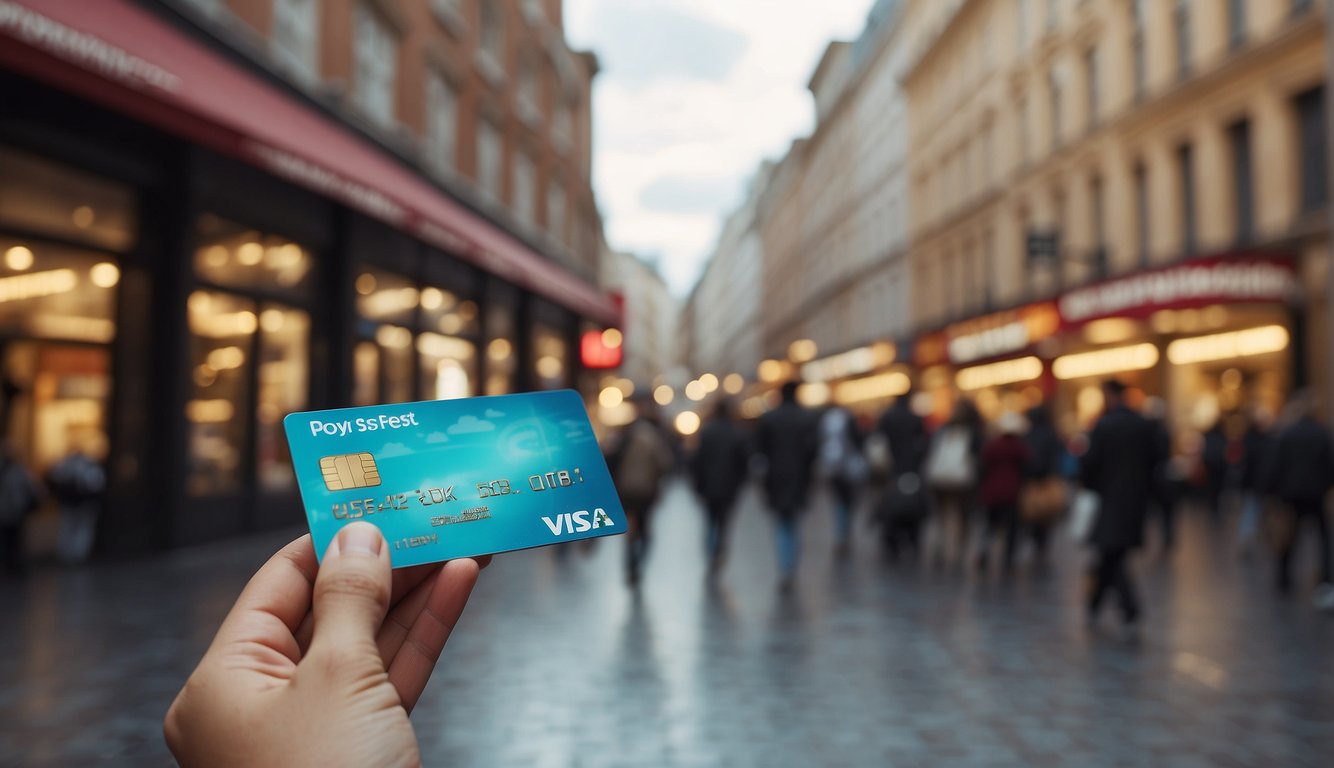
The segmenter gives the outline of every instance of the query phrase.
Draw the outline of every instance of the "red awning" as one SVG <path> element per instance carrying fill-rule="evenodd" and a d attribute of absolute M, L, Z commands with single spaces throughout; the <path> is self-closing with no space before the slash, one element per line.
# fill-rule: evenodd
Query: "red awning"
<path fill-rule="evenodd" d="M 126 0 L 0 0 L 0 64 L 215 150 L 238 157 L 414 235 L 593 320 L 618 325 L 622 314 L 608 295 L 465 208 L 402 165 L 384 151 L 226 60 L 158 17 Z"/>

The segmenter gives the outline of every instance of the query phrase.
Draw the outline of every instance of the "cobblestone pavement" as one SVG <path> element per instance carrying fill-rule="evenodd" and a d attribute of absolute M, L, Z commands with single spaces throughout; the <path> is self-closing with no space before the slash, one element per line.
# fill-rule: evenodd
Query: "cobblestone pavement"
<path fill-rule="evenodd" d="M 677 486 L 656 514 L 654 550 L 637 596 L 621 582 L 621 540 L 504 555 L 487 570 L 414 718 L 428 764 L 472 766 L 1140 765 L 1325 766 L 1334 750 L 1334 619 L 1315 614 L 1304 599 L 1274 600 L 1269 590 L 1269 559 L 1237 559 L 1226 533 L 1187 515 L 1179 550 L 1165 559 L 1152 548 L 1136 562 L 1148 613 L 1140 643 L 1126 643 L 1112 626 L 1088 632 L 1077 604 L 1084 556 L 1062 536 L 1048 572 L 1021 567 L 1010 579 L 929 563 L 885 564 L 868 533 L 845 559 L 833 556 L 830 512 L 818 503 L 805 520 L 804 560 L 794 593 L 779 593 L 768 521 L 751 493 L 744 498 L 735 528 L 733 557 L 715 586 L 703 578 L 702 520 L 687 491 Z M 249 573 L 288 537 L 268 536 L 134 562 L 37 573 L 21 584 L 0 584 L 0 607 L 7 616 L 0 642 L 0 765 L 153 765 L 170 761 L 160 738 L 160 717 Z"/>

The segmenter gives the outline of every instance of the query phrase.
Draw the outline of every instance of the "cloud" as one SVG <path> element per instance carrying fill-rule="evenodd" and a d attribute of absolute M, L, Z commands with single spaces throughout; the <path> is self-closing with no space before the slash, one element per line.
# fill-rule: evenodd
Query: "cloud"
<path fill-rule="evenodd" d="M 491 422 L 479 419 L 472 415 L 462 415 L 458 421 L 447 429 L 448 434 L 453 435 L 457 435 L 470 434 L 491 431 L 495 430 L 495 425 Z"/>
<path fill-rule="evenodd" d="M 404 443 L 400 442 L 392 442 L 385 445 L 381 450 L 376 453 L 376 458 L 392 458 L 410 455 L 414 452 Z"/>
<path fill-rule="evenodd" d="M 658 212 L 690 214 L 716 212 L 737 201 L 736 180 L 716 177 L 707 178 L 680 176 L 664 176 L 651 182 L 640 191 L 640 203 L 645 209 Z"/>
<path fill-rule="evenodd" d="M 445 433 L 439 431 L 435 431 L 426 436 L 425 442 L 428 444 L 437 444 L 447 442 L 449 438 Z"/>
<path fill-rule="evenodd" d="M 642 86 L 666 79 L 703 80 L 724 79 L 732 72 L 748 45 L 748 39 L 739 31 L 666 5 L 654 3 L 617 1 L 603 5 L 595 18 L 593 33 L 602 43 L 598 49 L 600 60 L 606 72 L 625 82 Z"/>
<path fill-rule="evenodd" d="M 489 419 L 501 418 L 505 416 L 504 413 L 494 409 L 489 408 L 484 412 L 484 416 Z"/>

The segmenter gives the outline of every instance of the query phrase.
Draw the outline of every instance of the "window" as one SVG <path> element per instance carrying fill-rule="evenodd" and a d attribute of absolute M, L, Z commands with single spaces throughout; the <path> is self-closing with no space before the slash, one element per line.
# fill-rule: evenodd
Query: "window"
<path fill-rule="evenodd" d="M 1100 176 L 1094 175 L 1090 181 L 1089 199 L 1091 230 L 1093 250 L 1091 261 L 1091 266 L 1095 277 L 1101 277 L 1107 275 L 1107 252 L 1105 222 L 1105 210 L 1104 187 Z"/>
<path fill-rule="evenodd" d="M 312 256 L 299 245 L 277 235 L 265 234 L 219 217 L 206 214 L 197 222 L 198 233 L 203 242 L 196 250 L 194 257 L 195 271 L 200 281 L 213 286 L 244 290 L 285 291 L 294 296 L 305 296 L 309 290 L 309 275 L 314 262 Z"/>
<path fill-rule="evenodd" d="M 505 36 L 502 4 L 494 2 L 481 2 L 480 7 L 480 45 L 482 52 L 497 64 L 503 66 L 505 43 Z"/>
<path fill-rule="evenodd" d="M 397 44 L 393 33 L 387 24 L 379 15 L 363 4 L 358 4 L 355 9 L 354 24 L 354 54 L 355 58 L 354 93 L 355 102 L 367 115 L 381 124 L 390 125 L 395 122 L 394 107 L 394 86 L 397 52 Z"/>
<path fill-rule="evenodd" d="M 427 114 L 427 153 L 429 161 L 438 169 L 447 170 L 454 168 L 456 155 L 457 111 L 457 101 L 455 92 L 451 85 L 438 75 L 428 75 Z"/>
<path fill-rule="evenodd" d="M 1045 22 L 1047 30 L 1054 30 L 1058 22 L 1059 0 L 1047 0 L 1046 7 L 1046 17 Z"/>
<path fill-rule="evenodd" d="M 0 225 L 111 250 L 127 250 L 134 244 L 137 227 L 136 195 L 133 189 L 93 176 L 75 168 L 50 162 L 38 156 L 0 146 Z"/>
<path fill-rule="evenodd" d="M 1027 48 L 1028 42 L 1028 33 L 1030 9 L 1029 4 L 1030 0 L 1017 0 L 1016 4 L 1017 14 L 1017 37 L 1019 42 L 1019 46 L 1021 51 Z"/>
<path fill-rule="evenodd" d="M 1145 27 L 1145 0 L 1133 0 L 1133 13 L 1134 29 L 1132 43 L 1132 49 L 1134 92 L 1136 101 L 1142 101 L 1145 97 L 1147 86 L 1147 73 Z"/>
<path fill-rule="evenodd" d="M 1134 168 L 1133 177 L 1137 234 L 1136 240 L 1138 260 L 1141 266 L 1147 266 L 1149 262 L 1150 236 L 1148 179 L 1146 167 L 1141 163 Z"/>
<path fill-rule="evenodd" d="M 318 0 L 275 0 L 273 7 L 273 27 L 271 45 L 277 58 L 302 77 L 313 78 L 318 74 Z"/>
<path fill-rule="evenodd" d="M 1029 107 L 1027 97 L 1021 97 L 1018 103 L 1016 116 L 1020 147 L 1020 152 L 1023 163 L 1027 165 L 1032 161 L 1032 157 L 1029 124 Z"/>
<path fill-rule="evenodd" d="M 1318 86 L 1297 96 L 1295 100 L 1299 133 L 1300 196 L 1301 212 L 1307 213 L 1319 210 L 1327 203 L 1328 193 L 1323 86 Z"/>
<path fill-rule="evenodd" d="M 1177 0 L 1174 10 L 1174 31 L 1175 35 L 1178 77 L 1184 78 L 1189 75 L 1191 58 L 1190 21 L 1190 0 Z"/>
<path fill-rule="evenodd" d="M 1195 252 L 1197 245 L 1196 212 L 1196 196 L 1192 147 L 1188 143 L 1180 146 L 1177 151 L 1181 211 L 1182 241 L 1183 252 L 1188 255 Z"/>
<path fill-rule="evenodd" d="M 1062 107 L 1062 81 L 1061 72 L 1054 67 L 1049 75 L 1050 116 L 1051 144 L 1053 150 L 1061 145 L 1062 117 L 1061 113 Z"/>
<path fill-rule="evenodd" d="M 1086 50 L 1085 59 L 1086 91 L 1087 105 L 1087 124 L 1091 129 L 1098 124 L 1099 118 L 1099 61 L 1098 50 L 1095 46 Z"/>
<path fill-rule="evenodd" d="M 537 68 L 532 56 L 525 55 L 521 58 L 516 87 L 516 110 L 519 117 L 531 127 L 536 127 L 540 124 L 541 118 L 539 107 L 539 76 Z"/>
<path fill-rule="evenodd" d="M 501 195 L 503 152 L 502 141 L 498 131 L 494 125 L 488 121 L 483 120 L 478 124 L 477 139 L 477 181 L 479 188 L 485 195 L 494 200 L 499 200 Z"/>
<path fill-rule="evenodd" d="M 1228 33 L 1229 44 L 1233 49 L 1240 47 L 1246 40 L 1246 8 L 1247 0 L 1228 0 Z"/>
<path fill-rule="evenodd" d="M 1250 142 L 1250 126 L 1246 119 L 1234 124 L 1227 129 L 1233 167 L 1233 180 L 1234 218 L 1236 225 L 1236 242 L 1241 243 L 1248 243 L 1254 235 L 1253 177 Z"/>
<path fill-rule="evenodd" d="M 535 220 L 535 201 L 536 191 L 535 170 L 533 162 L 525 152 L 516 152 L 514 159 L 514 181 L 513 198 L 511 202 L 512 209 L 520 221 L 526 225 L 532 225 Z"/>
<path fill-rule="evenodd" d="M 547 195 L 547 227 L 550 235 L 563 245 L 567 243 L 566 212 L 566 195 L 562 179 L 558 176 L 553 176 L 548 184 Z"/>
<path fill-rule="evenodd" d="M 1292 0 L 1291 12 L 1293 16 L 1296 16 L 1304 13 L 1310 10 L 1313 6 L 1312 0 Z"/>

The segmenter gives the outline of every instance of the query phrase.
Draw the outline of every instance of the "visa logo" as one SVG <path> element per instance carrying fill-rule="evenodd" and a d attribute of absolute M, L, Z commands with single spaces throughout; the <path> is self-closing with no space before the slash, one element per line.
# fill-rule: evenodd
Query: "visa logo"
<path fill-rule="evenodd" d="M 590 513 L 586 510 L 582 510 L 571 513 L 569 512 L 557 515 L 553 518 L 545 516 L 541 518 L 553 535 L 558 536 L 571 533 L 582 533 L 597 528 L 614 526 L 613 522 L 602 508 L 595 508 L 592 513 L 592 521 L 588 520 Z"/>

